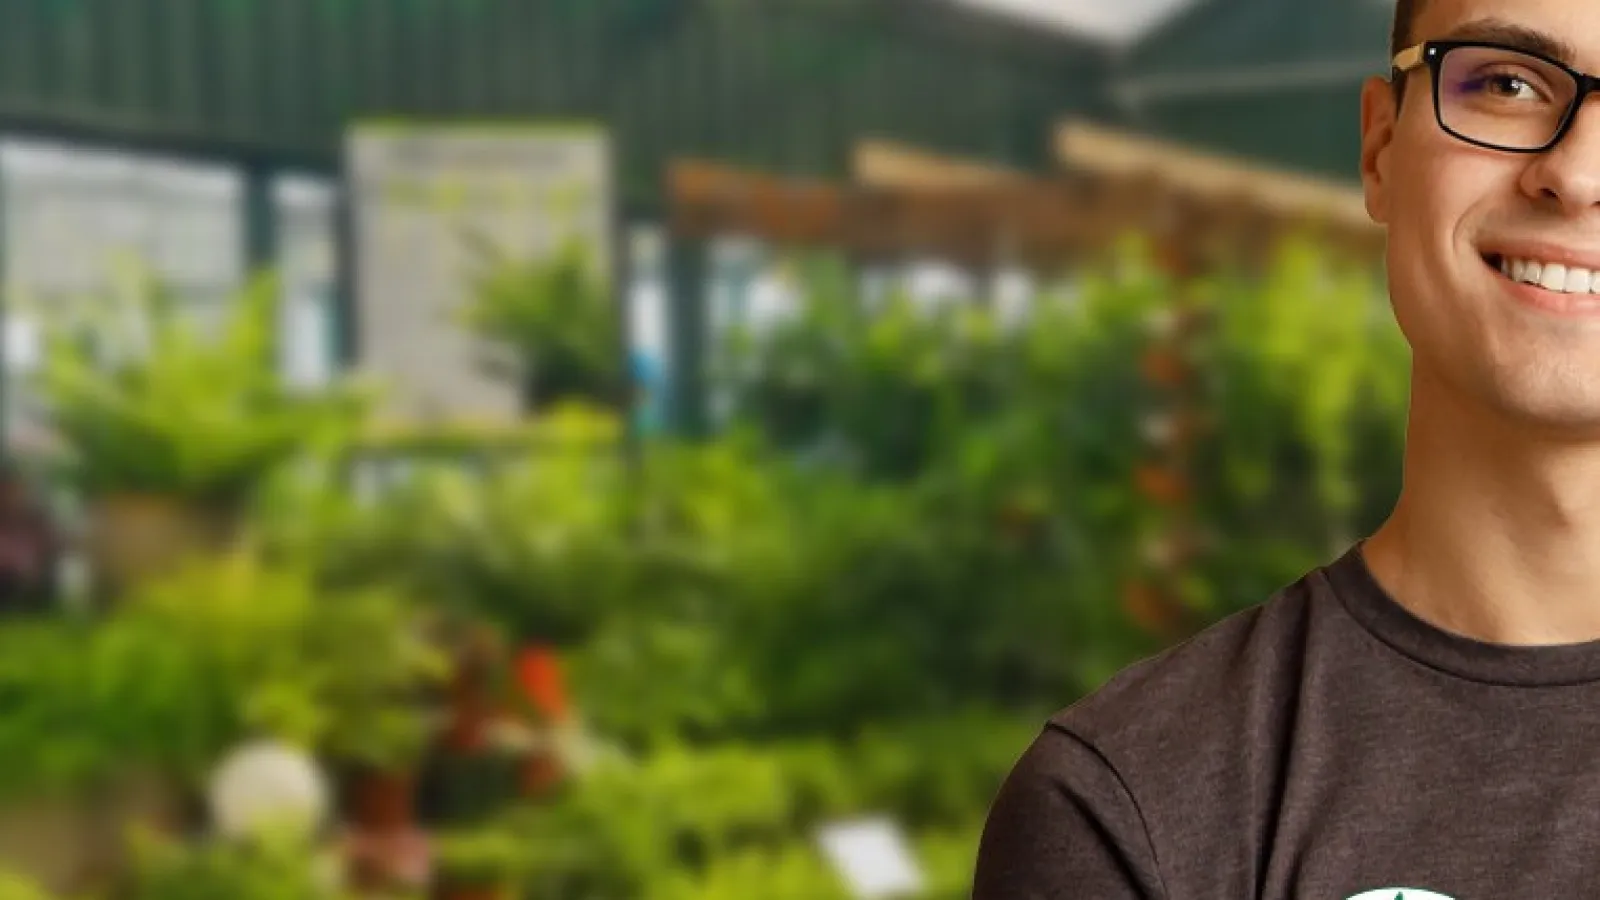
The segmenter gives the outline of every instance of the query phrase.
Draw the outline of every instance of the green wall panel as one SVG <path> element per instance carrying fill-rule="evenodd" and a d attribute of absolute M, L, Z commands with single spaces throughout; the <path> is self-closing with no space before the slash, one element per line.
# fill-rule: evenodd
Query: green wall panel
<path fill-rule="evenodd" d="M 1046 165 L 1049 125 L 1065 115 L 1101 109 L 1093 52 L 1082 45 L 1013 33 L 1027 48 L 942 21 L 937 5 L 899 0 L 769 0 L 757 3 L 740 0 L 0 0 L 0 127 L 47 131 L 58 124 L 77 136 L 179 146 L 197 152 L 242 152 L 335 164 L 344 122 L 367 116 L 505 116 L 604 119 L 617 135 L 627 196 L 648 203 L 667 159 L 692 154 L 799 174 L 839 174 L 855 139 L 871 134 L 1020 165 Z"/>

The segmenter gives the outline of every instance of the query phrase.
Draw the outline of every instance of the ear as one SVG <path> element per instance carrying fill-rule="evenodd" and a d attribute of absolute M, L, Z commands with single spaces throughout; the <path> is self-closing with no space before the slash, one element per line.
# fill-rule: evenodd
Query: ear
<path fill-rule="evenodd" d="M 1361 99 L 1361 170 L 1367 213 L 1378 224 L 1388 224 L 1388 189 L 1389 180 L 1388 151 L 1394 138 L 1399 112 L 1399 108 L 1392 85 L 1387 79 L 1372 77 L 1363 84 Z M 1415 91 L 1411 96 L 1415 103 Z"/>

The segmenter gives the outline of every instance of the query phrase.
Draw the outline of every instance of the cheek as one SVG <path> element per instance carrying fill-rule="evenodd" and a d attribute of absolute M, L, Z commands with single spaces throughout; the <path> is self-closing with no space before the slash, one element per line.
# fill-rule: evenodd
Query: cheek
<path fill-rule="evenodd" d="M 1494 211 L 1504 208 L 1518 196 L 1516 166 L 1467 146 L 1440 147 L 1436 142 L 1429 147 L 1437 152 L 1397 154 L 1390 176 L 1389 235 L 1392 265 L 1419 270 L 1436 281 L 1450 282 L 1465 272 L 1463 265 L 1481 266 L 1474 242 L 1483 222 L 1496 218 Z"/>
<path fill-rule="evenodd" d="M 1477 315 L 1471 311 L 1482 276 L 1482 263 L 1473 244 L 1471 223 L 1476 219 L 1488 178 L 1473 161 L 1442 153 L 1429 160 L 1418 154 L 1393 167 L 1389 213 L 1387 261 L 1392 305 L 1396 320 L 1415 350 L 1423 357 L 1435 356 L 1468 337 L 1461 330 L 1471 330 Z"/>

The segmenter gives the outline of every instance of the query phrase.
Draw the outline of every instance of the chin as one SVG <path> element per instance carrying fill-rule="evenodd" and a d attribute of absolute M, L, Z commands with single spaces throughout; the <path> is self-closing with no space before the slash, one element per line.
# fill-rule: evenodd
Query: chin
<path fill-rule="evenodd" d="M 1600 363 L 1593 355 L 1551 351 L 1506 353 L 1507 346 L 1493 347 L 1467 341 L 1450 343 L 1448 347 L 1432 342 L 1424 344 L 1413 358 L 1412 413 L 1431 430 L 1466 432 L 1481 429 L 1491 432 L 1530 429 L 1552 436 L 1600 436 Z M 1518 342 L 1522 350 L 1530 349 L 1526 343 Z"/>
<path fill-rule="evenodd" d="M 1586 384 L 1501 384 L 1490 403 L 1504 417 L 1529 428 L 1577 437 L 1600 437 L 1600 381 L 1591 380 Z"/>

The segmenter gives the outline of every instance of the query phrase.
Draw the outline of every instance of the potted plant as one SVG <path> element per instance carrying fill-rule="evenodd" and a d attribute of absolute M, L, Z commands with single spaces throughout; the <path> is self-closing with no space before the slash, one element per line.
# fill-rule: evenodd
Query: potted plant
<path fill-rule="evenodd" d="M 114 585 L 140 578 L 197 549 L 225 544 L 233 534 L 241 507 L 265 475 L 306 448 L 341 439 L 357 425 L 365 405 L 361 394 L 344 386 L 314 394 L 298 391 L 280 376 L 276 352 L 280 291 L 276 279 L 263 275 L 227 301 L 226 313 L 215 328 L 202 327 L 177 298 L 149 278 L 133 279 L 121 305 L 108 311 L 108 320 L 134 323 L 126 333 L 114 333 L 101 324 L 91 333 L 64 327 L 50 329 L 38 385 L 47 424 L 61 448 L 61 476 L 85 496 L 92 508 L 93 554 L 98 572 Z"/>
<path fill-rule="evenodd" d="M 581 241 L 566 242 L 553 256 L 514 262 L 480 244 L 476 249 L 484 264 L 465 312 L 467 325 L 511 355 L 510 366 L 487 359 L 484 364 L 519 383 L 527 411 L 537 411 L 564 400 L 582 400 L 616 408 L 624 399 L 623 341 L 620 312 L 594 255 Z"/>
<path fill-rule="evenodd" d="M 113 678 L 124 706 L 145 711 L 140 729 L 129 728 L 123 739 L 130 751 L 155 755 L 170 770 L 192 772 L 204 769 L 241 740 L 270 737 L 316 751 L 346 778 L 349 817 L 357 833 L 410 841 L 415 837 L 412 797 L 416 766 L 431 740 L 435 723 L 424 694 L 444 677 L 446 664 L 407 598 L 384 588 L 330 590 L 320 587 L 307 569 L 284 561 L 269 563 L 244 548 L 225 557 L 192 563 L 139 589 L 99 629 L 122 636 L 108 642 L 120 672 L 143 665 L 147 678 Z M 136 633 L 158 637 L 159 643 L 130 639 Z"/>
<path fill-rule="evenodd" d="M 0 866 L 54 888 L 65 887 L 80 871 L 97 866 L 106 856 L 97 824 L 109 811 L 96 809 L 95 796 L 110 779 L 115 768 L 115 749 L 95 735 L 94 707 L 83 689 L 83 663 L 92 638 L 85 630 L 58 621 L 11 622 L 0 628 L 0 696 L 5 697 L 5 715 L 0 717 L 0 758 L 7 762 L 0 770 Z"/>
<path fill-rule="evenodd" d="M 501 466 L 478 485 L 442 498 L 434 520 L 426 525 L 433 539 L 420 553 L 430 593 L 451 599 L 465 612 L 493 623 L 516 645 L 539 642 L 565 646 L 586 639 L 614 607 L 625 587 L 632 558 L 626 519 L 627 468 L 617 453 L 589 445 L 558 440 L 527 455 L 520 465 Z"/>
<path fill-rule="evenodd" d="M 430 694 L 443 684 L 449 671 L 447 656 L 433 644 L 410 604 L 388 590 L 370 589 L 327 597 L 309 630 L 304 670 L 312 681 L 325 723 L 316 745 L 344 777 L 348 831 L 346 852 L 354 882 L 363 888 L 414 889 L 426 874 L 426 840 L 416 822 L 415 798 L 420 764 L 438 731 L 439 717 L 428 703 Z"/>
<path fill-rule="evenodd" d="M 480 828 L 474 830 L 444 833 L 436 837 L 434 844 L 435 885 L 437 900 L 510 900 L 526 867 L 526 852 L 522 842 L 509 832 L 492 828 Z"/>
<path fill-rule="evenodd" d="M 313 689 L 323 722 L 315 746 L 352 775 L 352 813 L 357 824 L 376 830 L 389 830 L 413 825 L 410 796 L 416 765 L 433 739 L 437 716 L 427 703 L 428 691 L 442 684 L 448 673 L 448 659 L 431 641 L 408 603 L 388 590 L 371 589 L 325 597 L 315 617 L 307 622 L 301 672 Z"/>

